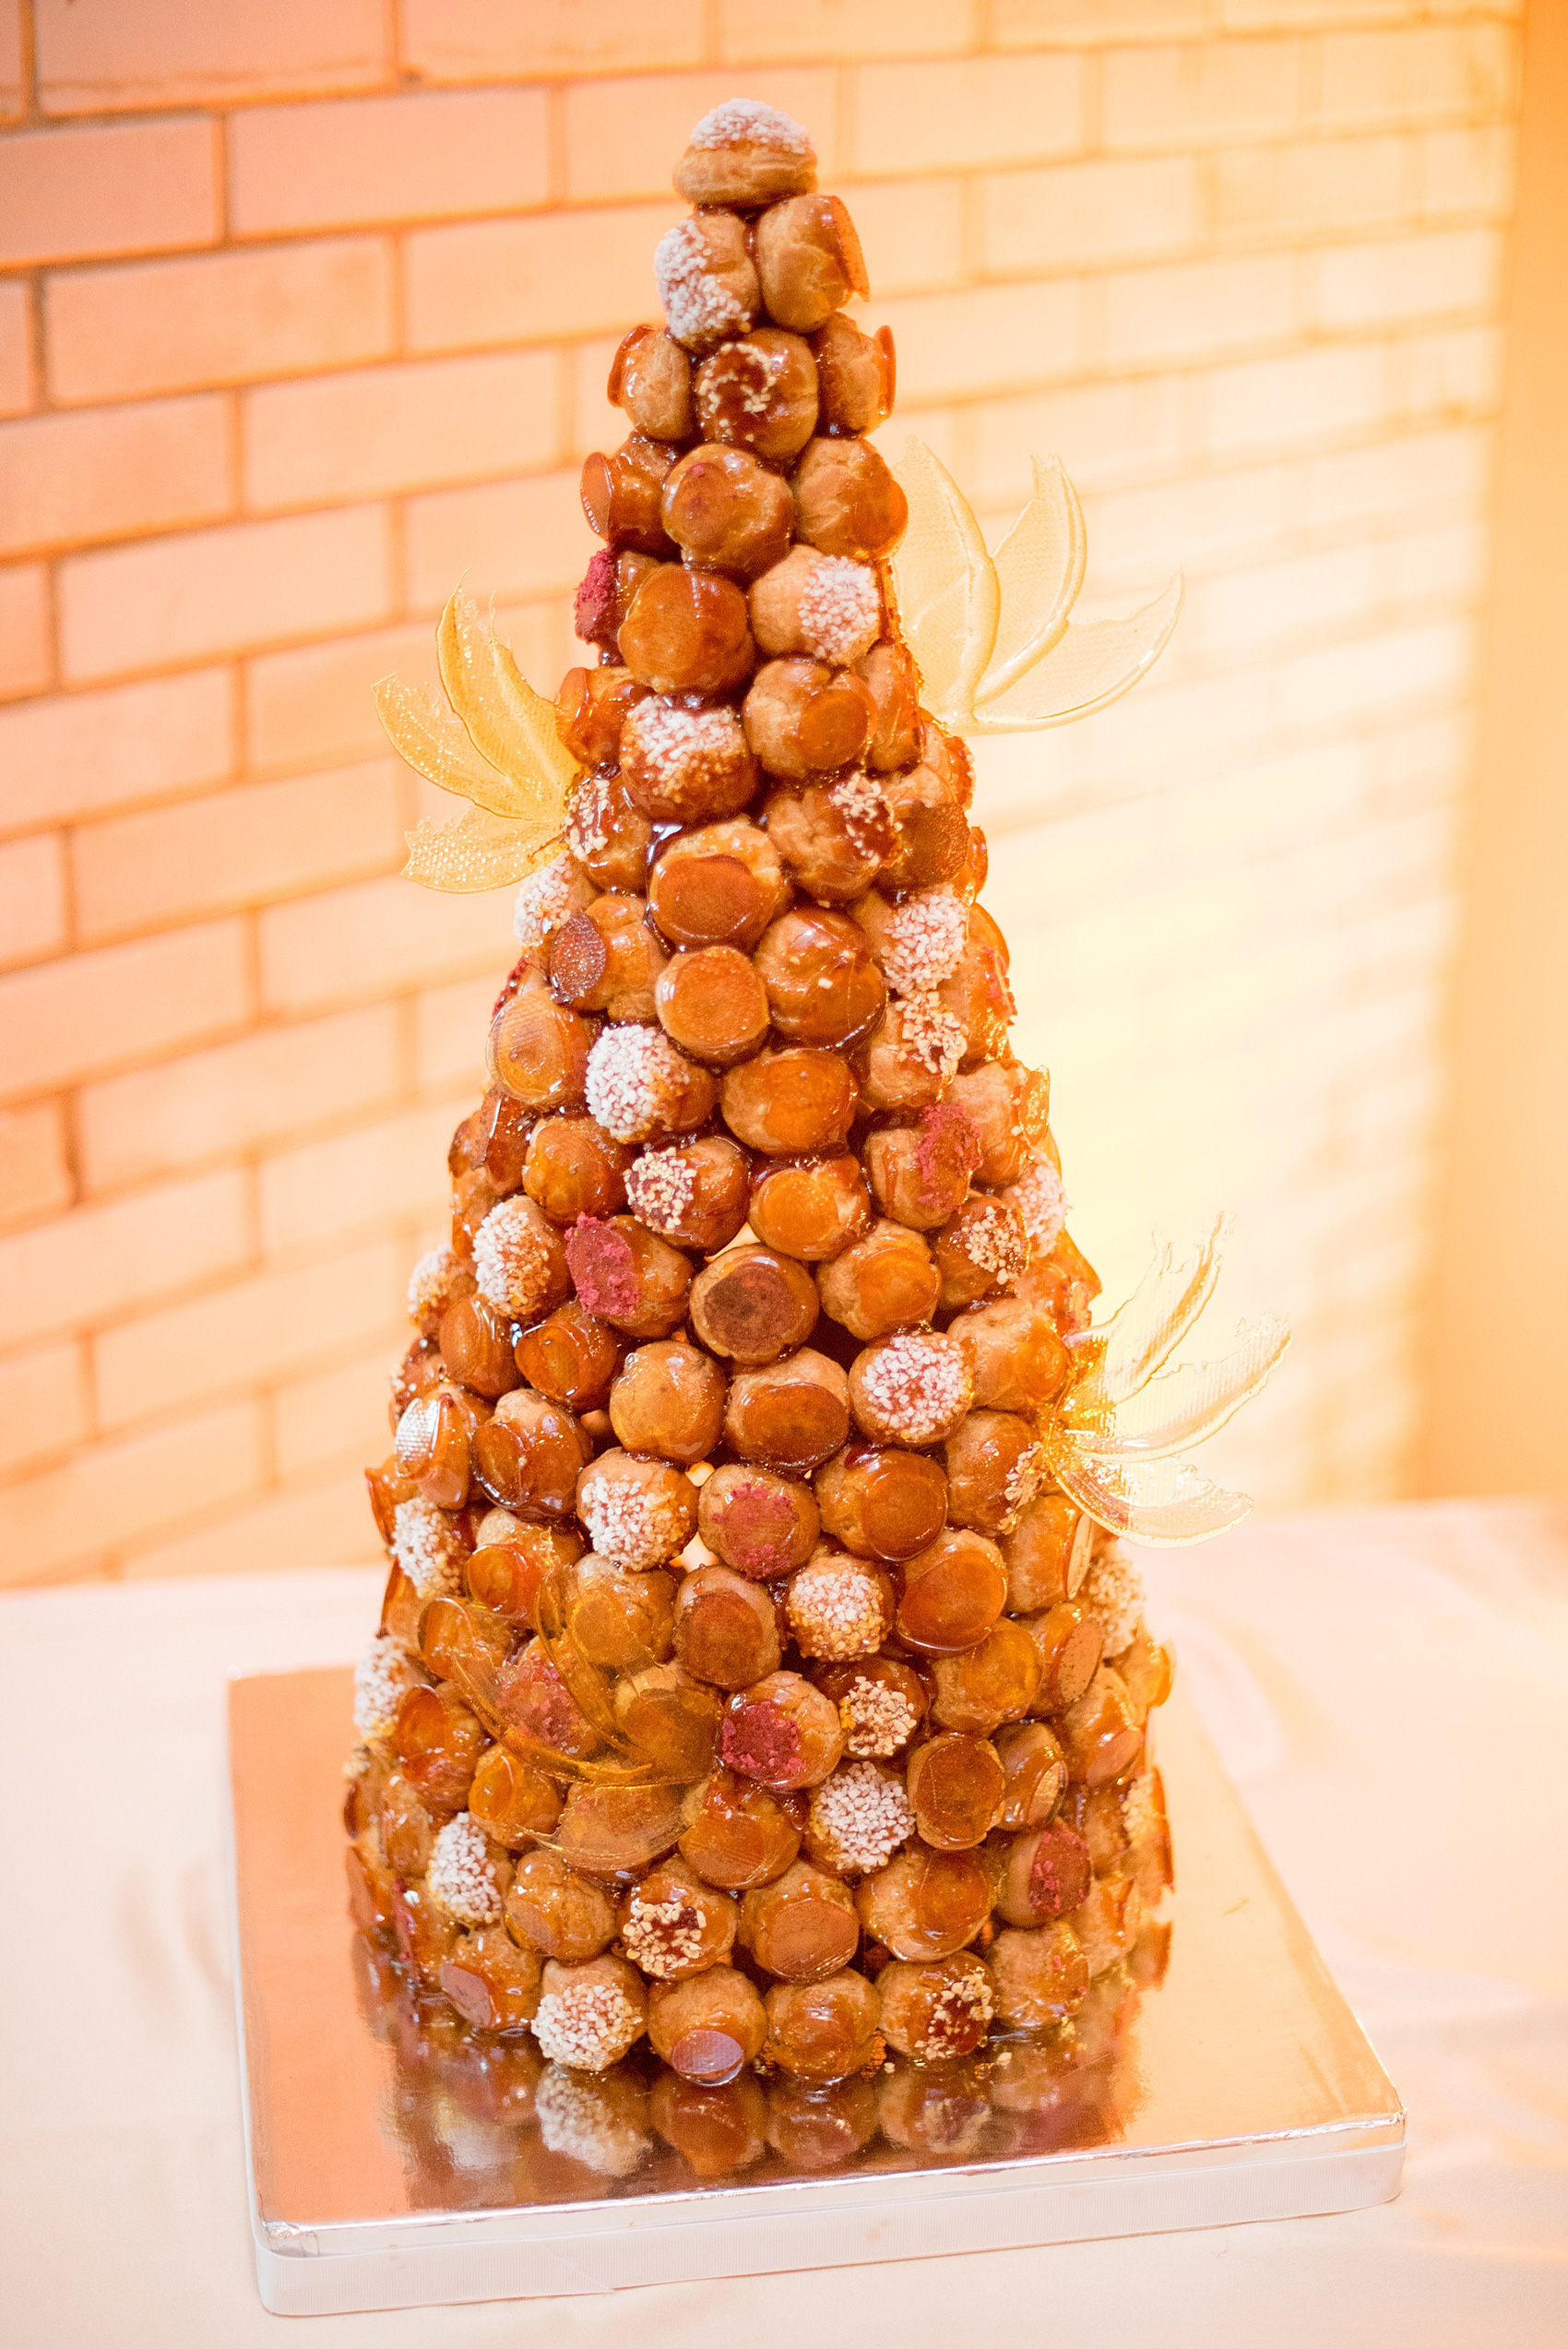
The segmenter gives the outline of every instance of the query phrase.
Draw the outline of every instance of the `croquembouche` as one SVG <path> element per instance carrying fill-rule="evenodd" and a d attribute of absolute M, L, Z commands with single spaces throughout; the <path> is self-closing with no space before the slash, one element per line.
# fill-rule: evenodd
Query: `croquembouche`
<path fill-rule="evenodd" d="M 575 602 L 586 659 L 545 702 L 465 596 L 450 603 L 438 638 L 446 701 L 386 682 L 382 715 L 404 757 L 472 805 L 458 825 L 411 835 L 412 876 L 457 889 L 517 883 L 517 960 L 494 1006 L 484 1098 L 452 1139 L 452 1237 L 412 1272 L 412 1341 L 393 1379 L 393 1451 L 368 1481 L 391 1565 L 380 1628 L 359 1668 L 347 1814 L 355 1914 L 406 1984 L 464 2027 L 575 2074 L 605 2074 L 642 2041 L 677 2083 L 775 2081 L 787 2095 L 1062 2032 L 1131 1951 L 1171 1878 L 1170 1842 L 1148 1726 L 1171 1681 L 1123 1535 L 1186 1541 L 1241 1509 L 1176 1455 L 1256 1388 L 1283 1337 L 1264 1324 L 1222 1365 L 1154 1377 L 1209 1293 L 1215 1247 L 1163 1258 L 1131 1306 L 1096 1328 L 1097 1276 L 1071 1239 L 1046 1078 L 1013 1056 L 1007 944 L 980 901 L 988 867 L 964 733 L 1060 722 L 1132 683 L 1168 633 L 1173 602 L 1113 641 L 1068 621 L 1084 566 L 1075 501 L 1053 471 L 994 561 L 942 468 L 917 447 L 894 476 L 870 436 L 893 407 L 894 346 L 846 307 L 868 292 L 859 240 L 800 125 L 767 107 L 732 100 L 698 124 L 674 178 L 692 209 L 654 256 L 663 323 L 627 334 L 609 380 L 631 434 L 583 469 L 583 507 L 600 541 Z"/>

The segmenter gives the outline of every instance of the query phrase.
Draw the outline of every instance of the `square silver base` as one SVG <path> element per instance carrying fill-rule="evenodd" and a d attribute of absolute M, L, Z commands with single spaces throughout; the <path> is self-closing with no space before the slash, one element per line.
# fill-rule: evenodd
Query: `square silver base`
<path fill-rule="evenodd" d="M 793 2169 L 769 2150 L 729 2181 L 708 2184 L 615 2107 L 594 2151 L 595 2088 L 564 2087 L 580 2105 L 573 2159 L 523 2123 L 473 2106 L 422 2063 L 417 2038 L 381 2013 L 347 1909 L 340 1805 L 343 1759 L 351 1744 L 351 1674 L 329 1670 L 238 1677 L 231 1687 L 234 1919 L 251 2208 L 262 2300 L 278 2314 L 344 2313 L 484 2299 L 583 2294 L 648 2283 L 920 2257 L 1345 2211 L 1391 2199 L 1399 2188 L 1406 2126 L 1396 2093 L 1325 1970 L 1181 1692 L 1158 1718 L 1158 1753 L 1172 1823 L 1178 1880 L 1163 1978 L 1126 1991 L 1112 2027 L 1083 2068 L 1022 2098 L 998 2068 L 993 2115 L 969 2093 L 954 2100 L 953 2126 L 916 2128 L 921 2151 L 882 2132 L 831 2172 Z"/>

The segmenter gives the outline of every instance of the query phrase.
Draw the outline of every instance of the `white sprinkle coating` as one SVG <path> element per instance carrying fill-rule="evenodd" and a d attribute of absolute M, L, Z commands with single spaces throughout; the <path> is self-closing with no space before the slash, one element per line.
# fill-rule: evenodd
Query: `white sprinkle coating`
<path fill-rule="evenodd" d="M 617 807 L 616 795 L 606 779 L 590 775 L 580 778 L 573 789 L 566 825 L 567 843 L 573 856 L 583 861 L 602 852 L 610 845 L 611 823 Z"/>
<path fill-rule="evenodd" d="M 639 1571 L 662 1567 L 687 1540 L 691 1527 L 677 1494 L 670 1490 L 662 1478 L 655 1485 L 627 1476 L 595 1475 L 591 1471 L 582 1479 L 577 1495 L 577 1513 L 591 1538 L 594 1551 L 623 1569 Z"/>
<path fill-rule="evenodd" d="M 435 1836 L 425 1880 L 430 1898 L 459 1924 L 475 1928 L 497 1922 L 502 1914 L 502 1899 L 489 1858 L 484 1830 L 466 1810 L 445 1825 Z"/>
<path fill-rule="evenodd" d="M 689 218 L 669 230 L 655 247 L 654 271 L 659 295 L 672 338 L 683 342 L 702 342 L 749 326 L 747 307 L 712 268 L 710 250 L 697 221 Z"/>
<path fill-rule="evenodd" d="M 1000 1200 L 982 1197 L 966 1205 L 957 1242 L 973 1262 L 1003 1282 L 1016 1280 L 1024 1270 L 1028 1258 L 1028 1241 L 1016 1215 Z"/>
<path fill-rule="evenodd" d="M 886 1757 L 897 1753 L 912 1737 L 920 1718 L 917 1709 L 901 1690 L 885 1682 L 869 1677 L 853 1682 L 840 1699 L 838 1710 L 845 1735 L 845 1752 L 851 1758 Z"/>
<path fill-rule="evenodd" d="M 968 913 L 961 899 L 951 886 L 945 884 L 913 893 L 892 908 L 881 960 L 889 985 L 897 995 L 909 996 L 935 990 L 953 975 L 962 958 L 968 940 Z"/>
<path fill-rule="evenodd" d="M 523 1318 L 535 1311 L 548 1296 L 552 1280 L 552 1246 L 538 1209 L 527 1198 L 511 1197 L 497 1202 L 482 1222 L 474 1239 L 474 1268 L 480 1293 L 492 1306 L 516 1318 Z"/>
<path fill-rule="evenodd" d="M 399 1502 L 394 1509 L 393 1556 L 398 1568 L 424 1600 L 458 1593 L 464 1548 L 455 1519 L 422 1496 Z"/>
<path fill-rule="evenodd" d="M 857 1360 L 860 1414 L 876 1434 L 909 1446 L 925 1445 L 950 1432 L 969 1407 L 973 1395 L 973 1379 L 965 1349 L 956 1339 L 942 1333 L 905 1331 L 881 1341 Z"/>
<path fill-rule="evenodd" d="M 378 1634 L 362 1653 L 355 1667 L 353 1716 L 356 1728 L 365 1738 L 378 1737 L 390 1730 L 402 1697 L 413 1687 L 420 1685 L 420 1676 L 390 1636 Z"/>
<path fill-rule="evenodd" d="M 862 658 L 877 639 L 881 627 L 881 599 L 875 574 L 869 566 L 843 556 L 821 556 L 811 566 L 798 602 L 799 621 L 804 648 L 817 659 L 832 665 L 849 666 Z"/>
<path fill-rule="evenodd" d="M 438 1247 L 428 1252 L 416 1264 L 410 1277 L 408 1294 L 409 1317 L 423 1335 L 433 1336 L 448 1305 L 472 1293 L 475 1284 L 472 1270 L 448 1247 Z"/>
<path fill-rule="evenodd" d="M 620 2177 L 630 2175 L 640 2163 L 651 2141 L 628 2112 L 616 2109 L 595 2082 L 581 2081 L 568 2069 L 552 2064 L 541 2076 L 535 2091 L 535 2110 L 543 2143 L 549 2151 L 576 2161 L 601 2176 Z"/>
<path fill-rule="evenodd" d="M 647 1899 L 640 1887 L 633 1890 L 622 1938 L 627 1956 L 647 1974 L 658 1978 L 671 1978 L 700 1965 L 705 1955 L 706 1941 L 700 1912 L 689 1895 L 671 1893 L 660 1899 Z"/>
<path fill-rule="evenodd" d="M 1144 1594 L 1141 1580 L 1132 1556 L 1119 1543 L 1114 1543 L 1092 1558 L 1078 1595 L 1079 1602 L 1101 1619 L 1104 1627 L 1104 1655 L 1111 1660 L 1124 1652 L 1134 1640 L 1143 1618 Z"/>
<path fill-rule="evenodd" d="M 522 881 L 515 901 L 513 924 L 516 937 L 525 956 L 537 960 L 554 933 L 597 894 L 570 856 L 562 853 Z"/>
<path fill-rule="evenodd" d="M 661 1236 L 679 1225 L 689 1212 L 697 1194 L 697 1169 L 679 1150 L 647 1151 L 635 1162 L 624 1178 L 629 1209 L 647 1227 Z"/>
<path fill-rule="evenodd" d="M 1042 1155 L 1034 1160 L 1007 1194 L 1020 1211 L 1033 1249 L 1041 1256 L 1049 1254 L 1064 1227 L 1069 1208 L 1059 1170 L 1049 1158 Z"/>
<path fill-rule="evenodd" d="M 586 1081 L 587 1104 L 591 1115 L 617 1140 L 627 1144 L 649 1139 L 684 1092 L 688 1064 L 659 1028 L 624 1022 L 603 1028 L 589 1051 Z"/>
<path fill-rule="evenodd" d="M 623 766 L 634 767 L 657 785 L 667 788 L 681 782 L 708 782 L 726 779 L 748 759 L 749 754 L 738 712 L 725 706 L 696 709 L 683 708 L 659 697 L 651 697 L 631 709 L 623 731 L 622 754 Z"/>
<path fill-rule="evenodd" d="M 758 101 L 736 98 L 723 101 L 706 113 L 692 131 L 689 145 L 707 149 L 737 145 L 764 145 L 795 158 L 814 161 L 814 149 L 808 131 L 796 119 Z"/>
<path fill-rule="evenodd" d="M 900 1779 L 869 1760 L 861 1760 L 838 1768 L 811 1795 L 810 1818 L 814 1836 L 842 1873 L 870 1873 L 883 1866 L 915 1830 L 915 1818 Z"/>
<path fill-rule="evenodd" d="M 852 843 L 863 853 L 883 853 L 888 837 L 891 819 L 885 796 L 875 778 L 861 769 L 851 769 L 840 775 L 828 789 L 829 803 L 840 816 Z"/>
<path fill-rule="evenodd" d="M 884 1592 L 871 1566 L 845 1553 L 830 1552 L 806 1562 L 789 1581 L 785 1608 L 794 1638 L 803 1656 L 825 1661 L 849 1661 L 876 1652 L 887 1628 Z"/>
<path fill-rule="evenodd" d="M 1015 1461 L 1005 1479 L 1003 1490 L 1003 1499 L 1010 1520 L 1015 1520 L 1038 1495 L 1045 1480 L 1046 1471 L 1043 1452 L 1039 1446 L 1032 1446 Z"/>
<path fill-rule="evenodd" d="M 906 1056 L 930 1071 L 944 1085 L 956 1075 L 968 1044 L 965 1025 L 943 1006 L 939 996 L 932 991 L 908 995 L 897 1007 L 899 1045 Z"/>
<path fill-rule="evenodd" d="M 1122 1791 L 1121 1805 L 1123 1826 L 1130 1842 L 1136 1845 L 1158 1829 L 1159 1815 L 1154 1794 L 1155 1777 L 1153 1771 L 1146 1771 L 1129 1782 Z"/>
<path fill-rule="evenodd" d="M 696 396 L 699 419 L 708 438 L 719 436 L 710 429 L 731 405 L 737 405 L 744 414 L 754 417 L 766 414 L 772 400 L 775 385 L 785 368 L 786 352 L 744 342 L 729 341 L 721 344 L 699 376 Z"/>
<path fill-rule="evenodd" d="M 586 2071 L 601 2072 L 625 2054 L 643 2032 L 643 2017 L 620 1981 L 599 1979 L 571 1982 L 541 1997 L 530 2027 L 546 2059 Z"/>
<path fill-rule="evenodd" d="M 944 1985 L 932 2008 L 920 2053 L 928 2059 L 967 2050 L 975 2045 L 977 2022 L 983 2036 L 994 2015 L 994 1998 L 989 1974 L 980 1968 L 963 1973 Z"/>

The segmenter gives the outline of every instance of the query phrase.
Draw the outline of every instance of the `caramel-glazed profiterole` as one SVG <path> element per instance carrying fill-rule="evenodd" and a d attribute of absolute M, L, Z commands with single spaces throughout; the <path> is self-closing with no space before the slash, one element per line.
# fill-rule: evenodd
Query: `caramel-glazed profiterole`
<path fill-rule="evenodd" d="M 582 510 L 600 542 L 576 601 L 585 660 L 561 682 L 554 723 L 576 767 L 562 848 L 518 892 L 518 957 L 491 1018 L 486 1096 L 453 1138 L 451 1236 L 415 1267 L 387 1454 L 369 1481 L 390 1570 L 380 1628 L 360 1666 L 347 1815 L 354 1910 L 383 1963 L 478 2045 L 487 2094 L 545 2097 L 552 2078 L 601 2079 L 605 2130 L 659 2132 L 706 2176 L 775 2149 L 809 2169 L 869 2140 L 935 2141 L 920 2070 L 980 2061 L 992 2033 L 1026 2048 L 1010 2092 L 1049 2104 L 1065 2022 L 1118 1982 L 1170 1875 L 1168 1830 L 1146 1727 L 1170 1680 L 1126 1555 L 1051 1479 L 1049 1420 L 1099 1283 L 1069 1237 L 1046 1080 L 1012 1055 L 1005 942 L 978 900 L 987 869 L 966 749 L 922 709 L 888 570 L 906 502 L 872 440 L 894 399 L 893 338 L 857 311 L 869 291 L 858 236 L 797 124 L 764 106 L 731 101 L 698 124 L 675 181 L 694 209 L 657 246 L 660 318 L 626 335 L 609 376 L 626 437 L 583 468 Z M 653 2093 L 613 2069 L 641 2041 L 665 2069 Z M 956 2085 L 943 2127 L 968 2128 Z"/>

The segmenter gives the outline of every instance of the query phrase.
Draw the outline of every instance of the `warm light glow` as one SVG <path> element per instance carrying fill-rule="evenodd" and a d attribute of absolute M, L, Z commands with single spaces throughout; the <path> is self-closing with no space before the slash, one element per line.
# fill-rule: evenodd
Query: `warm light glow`
<path fill-rule="evenodd" d="M 667 173 L 698 113 L 740 89 L 807 119 L 855 217 L 900 374 L 887 454 L 917 435 L 960 483 L 992 545 L 1030 494 L 1032 455 L 1056 451 L 1083 497 L 1090 562 L 1077 619 L 1141 606 L 1182 567 L 1187 603 L 1171 644 L 1131 698 L 1076 728 L 977 745 L 992 908 L 1012 944 L 1019 1055 L 1049 1068 L 1077 1238 L 1115 1299 L 1136 1283 L 1154 1222 L 1187 1238 L 1223 1203 L 1237 1216 L 1210 1350 L 1242 1314 L 1277 1308 L 1296 1338 L 1266 1396 L 1215 1442 L 1205 1470 L 1265 1502 L 1378 1496 L 1408 1488 L 1431 1269 L 1447 1015 L 1483 620 L 1519 42 L 1507 10 L 1270 0 L 1221 7 L 851 0 L 844 7 L 410 0 L 400 11 L 37 4 L 35 55 L 0 75 L 0 1549 L 8 1580 L 257 1568 L 370 1555 L 360 1465 L 386 1451 L 385 1387 L 409 1264 L 440 1226 L 448 1131 L 476 1095 L 488 1008 L 510 957 L 510 895 L 442 899 L 398 878 L 406 828 L 454 806 L 386 752 L 371 689 L 388 673 L 434 681 L 435 619 L 459 577 L 546 691 L 574 659 L 568 597 L 594 545 L 576 502 L 581 458 L 625 436 L 601 389 L 618 335 L 654 309 L 647 255 L 678 207 Z"/>

